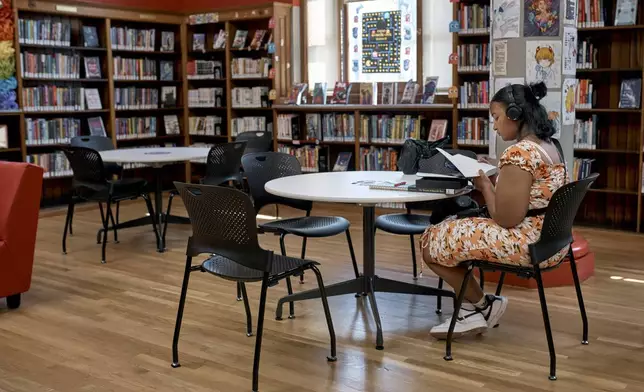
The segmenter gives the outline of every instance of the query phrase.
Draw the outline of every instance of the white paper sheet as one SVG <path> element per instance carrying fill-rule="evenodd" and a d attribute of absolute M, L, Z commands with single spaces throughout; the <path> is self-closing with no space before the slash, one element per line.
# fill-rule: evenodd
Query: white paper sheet
<path fill-rule="evenodd" d="M 466 157 L 460 154 L 452 155 L 439 148 L 436 149 L 449 160 L 465 178 L 474 178 L 479 176 L 479 170 L 481 170 L 488 176 L 494 175 L 497 171 L 497 167 L 484 163 L 479 162 L 474 159 Z"/>

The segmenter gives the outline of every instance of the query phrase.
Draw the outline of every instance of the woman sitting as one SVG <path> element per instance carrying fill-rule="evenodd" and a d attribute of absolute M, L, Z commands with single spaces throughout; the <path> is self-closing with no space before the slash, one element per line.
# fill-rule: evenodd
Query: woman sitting
<path fill-rule="evenodd" d="M 482 260 L 490 262 L 515 265 L 531 265 L 528 246 L 539 239 L 543 221 L 543 210 L 548 204 L 554 192 L 567 182 L 564 161 L 551 138 L 555 132 L 555 128 L 546 110 L 539 102 L 547 93 L 546 84 L 540 83 L 532 86 L 512 85 L 499 90 L 494 96 L 490 105 L 490 111 L 494 121 L 494 128 L 504 141 L 517 141 L 506 149 L 499 160 L 496 185 L 481 171 L 479 177 L 473 180 L 476 189 L 482 193 L 486 203 L 489 217 L 452 218 L 427 228 L 421 240 L 424 261 L 435 273 L 446 281 L 456 292 L 460 292 L 466 269 L 459 263 L 470 260 Z M 470 279 L 454 331 L 455 338 L 471 333 L 481 333 L 496 325 L 507 307 L 507 298 L 485 294 L 475 279 Z M 440 339 L 447 336 L 450 320 L 431 328 L 431 335 Z M 543 264 L 550 265 L 558 262 L 567 254 L 567 246 Z"/>

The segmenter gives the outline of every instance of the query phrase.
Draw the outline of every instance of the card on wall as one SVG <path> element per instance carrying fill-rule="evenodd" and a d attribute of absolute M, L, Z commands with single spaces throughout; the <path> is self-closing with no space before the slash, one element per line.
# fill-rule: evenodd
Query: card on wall
<path fill-rule="evenodd" d="M 576 71 L 577 57 L 577 47 L 578 49 L 577 40 L 578 38 L 577 33 L 577 29 L 573 27 L 564 27 L 563 32 L 563 51 L 562 55 L 563 59 L 563 75 L 575 75 Z"/>
<path fill-rule="evenodd" d="M 519 0 L 493 0 L 492 33 L 492 39 L 503 38 L 515 38 L 520 36 L 519 32 L 520 26 L 520 9 L 521 5 Z"/>
<path fill-rule="evenodd" d="M 502 76 L 507 74 L 507 67 L 508 55 L 507 50 L 508 42 L 509 41 L 505 40 L 492 41 L 492 51 L 493 49 L 492 58 L 492 72 L 494 76 Z"/>
<path fill-rule="evenodd" d="M 565 5 L 564 21 L 564 25 L 568 25 L 577 26 L 577 14 L 578 0 L 566 0 Z"/>
<path fill-rule="evenodd" d="M 561 92 L 549 92 L 540 102 L 546 109 L 548 113 L 548 118 L 554 123 L 556 131 L 555 135 L 552 137 L 559 139 L 561 135 L 562 118 L 561 114 L 562 106 Z"/>
<path fill-rule="evenodd" d="M 564 79 L 563 83 L 562 92 L 562 125 L 574 125 L 576 116 L 575 107 L 577 80 L 575 79 Z"/>
<path fill-rule="evenodd" d="M 548 40 L 550 41 L 526 41 L 526 82 L 531 83 L 544 82 L 548 88 L 557 88 L 561 87 L 561 79 L 562 61 L 561 50 L 562 46 L 560 41 Z"/>

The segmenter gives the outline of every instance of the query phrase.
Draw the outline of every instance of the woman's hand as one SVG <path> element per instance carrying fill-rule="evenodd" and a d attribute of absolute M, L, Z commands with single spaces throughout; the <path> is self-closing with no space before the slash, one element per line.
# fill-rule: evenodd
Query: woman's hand
<path fill-rule="evenodd" d="M 488 189 L 493 188 L 494 186 L 492 182 L 485 173 L 481 170 L 479 170 L 479 176 L 472 179 L 475 188 L 481 192 L 483 192 Z"/>

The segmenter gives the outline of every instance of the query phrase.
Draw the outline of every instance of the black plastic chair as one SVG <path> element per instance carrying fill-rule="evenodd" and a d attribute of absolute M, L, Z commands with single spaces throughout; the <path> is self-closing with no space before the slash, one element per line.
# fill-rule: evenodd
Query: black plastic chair
<path fill-rule="evenodd" d="M 66 254 L 66 238 L 73 214 L 75 204 L 83 200 L 98 202 L 100 210 L 103 228 L 102 247 L 102 263 L 106 262 L 106 250 L 107 236 L 109 229 L 109 224 L 111 220 L 113 228 L 116 225 L 111 207 L 112 203 L 117 203 L 124 200 L 133 200 L 140 197 L 144 198 L 149 213 L 153 220 L 153 228 L 157 241 L 158 248 L 159 238 L 155 216 L 150 199 L 145 190 L 147 183 L 144 179 L 133 178 L 114 180 L 107 179 L 104 165 L 99 152 L 93 149 L 84 147 L 67 147 L 62 149 L 71 166 L 73 173 L 72 193 L 65 222 L 62 244 L 63 254 Z M 114 241 L 118 242 L 117 233 L 114 229 Z M 106 210 L 104 214 L 102 203 L 106 204 Z"/>
<path fill-rule="evenodd" d="M 288 154 L 275 152 L 245 154 L 242 158 L 242 165 L 247 178 L 256 213 L 259 213 L 264 206 L 273 204 L 288 206 L 306 212 L 306 216 L 268 222 L 259 226 L 260 232 L 265 233 L 273 233 L 280 236 L 280 246 L 282 254 L 287 255 L 284 240 L 285 236 L 289 234 L 295 235 L 303 238 L 301 253 L 301 258 L 305 258 L 307 238 L 335 236 L 344 232 L 346 235 L 355 275 L 359 278 L 359 273 L 349 229 L 351 223 L 343 217 L 319 216 L 310 216 L 313 205 L 312 201 L 297 200 L 281 197 L 268 193 L 264 188 L 266 183 L 277 178 L 302 174 L 300 163 L 296 157 Z M 289 319 L 294 317 L 293 303 L 289 303 Z M 293 294 L 290 279 L 286 279 L 288 293 Z M 303 275 L 300 275 L 300 281 L 303 282 Z"/>
<path fill-rule="evenodd" d="M 437 206 L 438 202 L 422 202 L 418 203 L 406 203 L 406 213 L 400 213 L 381 215 L 376 218 L 375 224 L 376 228 L 388 233 L 398 235 L 408 235 L 410 239 L 411 252 L 412 256 L 413 276 L 414 280 L 418 279 L 415 240 L 414 235 L 421 235 L 430 224 L 431 215 L 427 214 L 420 214 L 412 213 L 412 209 L 418 210 L 431 209 Z M 438 153 L 431 158 L 419 161 L 419 172 L 447 174 L 456 174 L 455 169 L 449 167 L 448 161 L 442 154 Z M 476 159 L 476 153 L 466 150 L 444 150 L 452 154 L 460 154 L 471 158 Z M 460 196 L 458 202 L 469 206 L 471 203 L 469 196 Z M 441 296 L 437 297 L 437 307 L 436 312 L 441 314 Z M 443 280 L 439 278 L 438 287 L 439 289 L 443 287 Z"/>
<path fill-rule="evenodd" d="M 97 151 L 107 151 L 115 149 L 111 138 L 104 136 L 75 136 L 70 141 L 70 145 L 74 147 L 84 147 L 93 149 Z M 105 171 L 108 179 L 112 179 L 114 177 L 121 177 L 123 173 L 123 169 L 122 166 L 115 163 L 104 163 Z M 115 218 L 117 225 L 119 221 L 120 203 L 116 203 L 116 209 Z M 73 236 L 73 214 L 69 224 L 69 234 Z"/>
<path fill-rule="evenodd" d="M 492 271 L 501 271 L 496 295 L 500 295 L 506 273 L 511 273 L 527 279 L 534 278 L 537 284 L 550 356 L 550 371 L 549 378 L 556 381 L 556 359 L 554 345 L 541 273 L 560 266 L 563 260 L 556 265 L 546 268 L 541 268 L 540 264 L 556 254 L 561 250 L 568 247 L 568 257 L 572 272 L 583 325 L 582 344 L 588 345 L 588 322 L 572 247 L 573 237 L 572 231 L 573 223 L 575 217 L 588 189 L 597 178 L 599 174 L 595 173 L 583 179 L 564 185 L 553 194 L 545 213 L 541 234 L 538 241 L 529 245 L 529 250 L 532 266 L 517 266 L 473 260 L 461 264 L 468 268 L 454 307 L 454 312 L 447 335 L 445 360 L 452 360 L 451 347 L 453 332 L 464 297 L 465 292 L 474 268 Z"/>
<path fill-rule="evenodd" d="M 238 134 L 234 141 L 239 142 L 246 142 L 246 148 L 244 154 L 254 153 L 261 152 L 267 152 L 272 150 L 272 138 L 273 136 L 271 132 L 261 131 L 251 131 Z"/>
<path fill-rule="evenodd" d="M 206 176 L 200 180 L 202 184 L 219 186 L 232 180 L 234 186 L 243 187 L 243 180 L 241 172 L 241 158 L 244 153 L 246 142 L 241 142 L 223 143 L 215 145 L 210 148 L 206 162 Z M 178 195 L 178 191 L 172 190 L 169 195 L 168 204 L 166 212 L 166 216 L 170 215 L 173 198 Z M 166 219 L 162 232 L 162 236 L 164 239 L 167 231 L 167 221 Z"/>
<path fill-rule="evenodd" d="M 256 213 L 250 198 L 245 193 L 231 188 L 202 185 L 194 185 L 175 182 L 190 217 L 193 232 L 188 241 L 186 263 L 172 346 L 172 367 L 176 368 L 180 366 L 178 355 L 178 344 L 190 273 L 197 271 L 210 273 L 221 278 L 237 282 L 241 284 L 247 319 L 247 335 L 252 336 L 250 308 L 245 286 L 246 282 L 261 282 L 261 288 L 253 368 L 252 390 L 257 391 L 267 289 L 284 279 L 307 270 L 312 270 L 316 276 L 330 336 L 331 355 L 327 357 L 328 361 L 336 361 L 336 339 L 322 276 L 315 261 L 305 260 L 277 255 L 261 248 L 258 242 Z M 211 256 L 200 265 L 192 266 L 192 258 L 205 253 Z"/>

